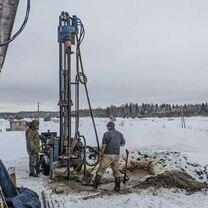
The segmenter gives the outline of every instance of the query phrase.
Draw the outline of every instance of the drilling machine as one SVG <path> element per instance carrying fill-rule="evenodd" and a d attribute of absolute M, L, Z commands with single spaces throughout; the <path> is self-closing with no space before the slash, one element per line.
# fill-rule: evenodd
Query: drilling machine
<path fill-rule="evenodd" d="M 92 155 L 98 158 L 99 152 L 99 142 L 96 128 L 87 87 L 87 78 L 84 72 L 81 54 L 80 46 L 84 38 L 85 32 L 82 22 L 77 16 L 71 16 L 66 12 L 62 12 L 59 18 L 58 34 L 59 52 L 59 104 L 58 102 L 60 113 L 60 129 L 59 136 L 57 136 L 57 132 L 45 132 L 41 133 L 42 151 L 41 157 L 42 163 L 45 168 L 45 173 L 50 173 L 53 179 L 54 165 L 61 167 L 66 167 L 67 177 L 70 180 L 70 172 L 72 167 L 77 171 L 81 171 L 84 166 L 84 175 L 86 171 L 86 165 L 90 165 L 92 166 L 96 164 L 98 160 L 94 163 L 88 163 L 87 158 L 87 150 L 92 153 L 88 156 Z M 89 107 L 90 116 L 91 116 L 96 138 L 97 147 L 93 147 L 87 146 L 85 137 L 79 133 L 79 94 L 80 84 L 83 85 L 85 90 Z M 31 0 L 27 0 L 27 8 L 25 18 L 22 25 L 18 31 L 11 37 L 10 34 L 14 20 L 19 0 L 17 2 L 11 5 L 9 12 L 1 13 L 5 19 L 11 20 L 6 26 L 10 28 L 10 32 L 4 31 L 5 34 L 9 34 L 6 38 L 9 40 L 1 40 L 0 47 L 3 51 L 3 60 L 0 56 L 0 63 L 2 66 L 6 54 L 6 50 L 10 42 L 12 42 L 22 32 L 25 27 L 29 17 Z M 72 66 L 72 55 L 75 55 L 76 59 L 76 75 L 73 79 L 72 74 L 73 71 Z M 75 117 L 75 132 L 72 138 L 72 117 Z M 75 90 L 75 100 L 73 103 L 72 94 L 72 86 Z M 4 16 L 12 13 L 13 15 L 12 19 Z M 4 10 L 9 3 L 5 1 Z M 72 106 L 75 105 L 75 109 L 72 113 Z M 75 47 L 75 53 L 71 50 Z"/>
<path fill-rule="evenodd" d="M 60 130 L 58 138 L 56 132 L 43 132 L 42 148 L 44 157 L 44 164 L 48 164 L 50 175 L 52 179 L 55 167 L 64 167 L 67 179 L 69 180 L 70 178 L 71 169 L 78 171 L 84 170 L 84 176 L 86 172 L 86 164 L 91 166 L 96 165 L 100 149 L 99 144 L 98 136 L 92 110 L 87 85 L 87 78 L 84 72 L 83 64 L 82 62 L 80 46 L 84 38 L 85 32 L 82 22 L 77 16 L 71 16 L 66 12 L 62 12 L 59 18 L 58 34 L 59 52 L 59 102 L 58 102 L 60 113 Z M 84 86 L 85 91 L 89 107 L 90 116 L 91 116 L 96 138 L 97 147 L 93 147 L 87 146 L 85 137 L 79 133 L 79 98 L 80 84 Z M 72 59 L 74 54 L 75 56 L 76 67 L 75 76 L 73 79 L 72 73 L 74 72 L 72 68 Z M 93 164 L 88 162 L 87 157 L 94 154 L 97 160 Z M 72 138 L 72 119 L 75 118 L 74 135 Z M 72 90 L 74 90 L 74 101 L 72 98 Z M 74 104 L 75 110 L 71 111 Z M 75 52 L 72 52 L 73 48 L 75 48 Z M 86 153 L 90 151 L 90 155 Z"/>

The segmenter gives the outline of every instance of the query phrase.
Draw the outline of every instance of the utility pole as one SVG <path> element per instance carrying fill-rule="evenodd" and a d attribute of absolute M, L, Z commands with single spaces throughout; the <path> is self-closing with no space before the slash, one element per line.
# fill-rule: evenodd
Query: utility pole
<path fill-rule="evenodd" d="M 184 117 L 183 108 L 181 108 L 181 122 L 182 128 L 186 128 L 185 120 Z"/>
<path fill-rule="evenodd" d="M 40 103 L 38 101 L 38 120 L 39 122 L 40 112 Z"/>

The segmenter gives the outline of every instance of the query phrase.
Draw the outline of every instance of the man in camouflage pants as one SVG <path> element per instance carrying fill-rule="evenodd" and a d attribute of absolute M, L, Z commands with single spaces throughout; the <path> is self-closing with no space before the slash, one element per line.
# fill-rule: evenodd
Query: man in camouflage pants
<path fill-rule="evenodd" d="M 33 120 L 30 125 L 28 129 L 26 131 L 26 139 L 27 151 L 29 155 L 29 169 L 30 171 L 29 176 L 36 177 L 38 177 L 39 171 L 39 161 L 40 143 L 40 137 L 38 132 L 39 126 L 39 121 L 37 120 Z"/>
<path fill-rule="evenodd" d="M 100 182 L 101 178 L 105 171 L 109 166 L 111 167 L 113 171 L 113 175 L 115 179 L 115 186 L 114 190 L 116 191 L 120 191 L 120 175 L 119 170 L 120 150 L 120 146 L 124 146 L 125 144 L 125 140 L 123 136 L 120 132 L 115 129 L 115 124 L 112 122 L 108 122 L 107 127 L 108 131 L 104 133 L 103 140 L 102 139 L 101 159 L 100 165 L 96 173 L 96 175 L 94 183 L 94 188 L 97 189 Z"/>

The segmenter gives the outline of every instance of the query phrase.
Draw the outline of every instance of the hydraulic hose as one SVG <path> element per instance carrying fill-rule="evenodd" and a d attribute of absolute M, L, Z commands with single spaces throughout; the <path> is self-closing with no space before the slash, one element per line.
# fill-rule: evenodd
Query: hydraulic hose
<path fill-rule="evenodd" d="M 81 68 L 81 72 L 83 76 L 84 80 L 82 80 L 82 82 L 79 80 L 84 86 L 85 87 L 85 91 L 86 95 L 89 108 L 91 118 L 92 118 L 93 127 L 95 132 L 96 139 L 98 148 L 98 151 L 100 151 L 99 141 L 96 127 L 94 117 L 92 110 L 90 99 L 88 90 L 87 85 L 87 79 L 85 78 L 86 76 L 84 73 L 83 65 L 81 55 L 81 53 L 79 49 L 78 57 Z"/>
<path fill-rule="evenodd" d="M 80 19 L 78 19 L 78 20 L 80 27 L 80 33 L 79 38 L 76 34 L 77 45 L 76 50 L 76 57 L 77 75 L 78 79 L 80 83 L 84 85 L 85 89 L 85 91 L 89 108 L 91 119 L 92 117 L 92 121 L 97 143 L 98 151 L 100 151 L 99 141 L 96 127 L 94 117 L 92 110 L 89 94 L 87 86 L 87 78 L 84 72 L 84 69 L 82 60 L 81 55 L 80 46 L 84 38 L 85 34 L 84 26 L 83 25 Z M 81 67 L 81 71 L 80 69 Z"/>
<path fill-rule="evenodd" d="M 21 34 L 25 27 L 28 21 L 29 16 L 30 12 L 30 8 L 31 2 L 30 0 L 27 0 L 27 7 L 25 17 L 23 22 L 20 28 L 13 36 L 3 43 L 0 43 L 0 47 L 2 47 L 9 44 L 10 43 L 14 40 Z"/>

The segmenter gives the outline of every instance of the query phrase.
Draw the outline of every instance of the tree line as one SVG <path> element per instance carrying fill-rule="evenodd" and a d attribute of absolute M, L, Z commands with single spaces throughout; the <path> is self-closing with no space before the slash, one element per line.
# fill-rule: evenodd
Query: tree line
<path fill-rule="evenodd" d="M 131 118 L 155 117 L 178 117 L 182 115 L 190 117 L 191 116 L 208 116 L 208 106 L 207 101 L 206 103 L 196 104 L 186 104 L 182 105 L 168 104 L 162 103 L 164 104 L 150 104 L 144 103 L 140 105 L 136 103 L 127 103 L 120 106 L 111 105 L 111 106 L 104 108 L 97 108 L 92 110 L 95 117 L 99 117 L 108 118 L 112 117 Z M 14 113 L 0 113 L 0 118 L 8 119 L 11 118 L 17 119 L 30 118 L 34 118 L 38 117 L 44 118 L 55 117 L 59 118 L 59 112 L 52 112 L 44 111 L 36 112 L 38 111 L 30 112 L 26 112 L 22 112 Z M 83 109 L 78 112 L 81 117 L 85 117 L 90 116 L 89 109 Z M 75 116 L 76 112 L 72 111 L 72 116 Z"/>
<path fill-rule="evenodd" d="M 98 108 L 93 110 L 93 113 L 95 117 L 113 117 L 132 118 L 153 117 L 178 117 L 182 115 L 187 116 L 208 116 L 208 105 L 207 103 L 195 104 L 186 104 L 182 105 L 168 104 L 162 103 L 164 104 L 150 104 L 144 103 L 140 105 L 136 103 L 126 103 L 126 104 L 119 106 L 112 105 L 106 108 Z M 88 116 L 90 115 L 89 110 L 85 109 L 87 110 L 80 110 L 80 115 L 83 116 Z"/>

